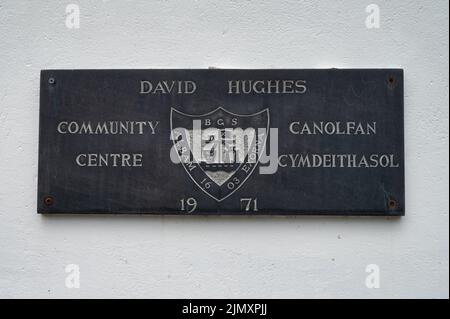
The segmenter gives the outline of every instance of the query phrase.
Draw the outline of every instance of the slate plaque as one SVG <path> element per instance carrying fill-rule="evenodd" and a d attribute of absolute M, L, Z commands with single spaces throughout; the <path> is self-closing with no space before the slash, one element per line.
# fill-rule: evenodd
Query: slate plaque
<path fill-rule="evenodd" d="M 41 72 L 38 196 L 38 213 L 114 213 L 243 215 L 373 215 L 396 216 L 404 215 L 403 71 L 399 69 L 369 69 L 241 70 L 231 69 L 175 70 L 45 70 Z"/>

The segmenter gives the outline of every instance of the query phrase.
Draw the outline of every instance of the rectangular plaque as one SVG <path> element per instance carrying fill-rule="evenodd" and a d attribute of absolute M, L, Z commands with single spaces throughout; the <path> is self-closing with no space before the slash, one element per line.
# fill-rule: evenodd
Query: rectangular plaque
<path fill-rule="evenodd" d="M 371 215 L 404 216 L 404 174 L 403 71 L 399 69 L 366 69 L 244 70 L 230 69 L 174 70 L 45 70 L 41 72 L 38 196 L 38 213 L 106 213 L 266 215 Z"/>

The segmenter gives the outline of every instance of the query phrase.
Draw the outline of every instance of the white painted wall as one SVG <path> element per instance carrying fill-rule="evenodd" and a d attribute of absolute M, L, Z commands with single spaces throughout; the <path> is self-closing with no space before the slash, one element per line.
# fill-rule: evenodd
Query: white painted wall
<path fill-rule="evenodd" d="M 449 103 L 449 5 L 447 0 L 421 1 L 391 1 L 373 0 L 381 9 L 381 29 L 367 29 L 365 25 L 367 1 L 317 1 L 195 0 L 75 1 L 81 9 L 81 29 L 68 29 L 65 25 L 65 8 L 72 0 L 33 1 L 0 0 L 0 297 L 270 297 L 361 297 L 449 297 Z M 36 214 L 36 187 L 38 142 L 39 70 L 49 68 L 205 68 L 209 66 L 243 68 L 401 67 L 405 69 L 406 174 L 407 216 L 401 219 L 371 218 L 290 217 L 286 218 L 207 217 L 70 216 L 66 217 L 42 216 Z M 65 266 L 72 263 L 79 264 L 81 272 L 81 289 L 65 288 Z M 367 264 L 378 264 L 381 271 L 381 289 L 368 289 L 365 285 Z"/>

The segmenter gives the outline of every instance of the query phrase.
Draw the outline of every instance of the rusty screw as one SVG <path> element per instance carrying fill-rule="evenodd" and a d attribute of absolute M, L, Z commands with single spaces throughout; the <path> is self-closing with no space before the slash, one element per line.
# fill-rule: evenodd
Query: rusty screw
<path fill-rule="evenodd" d="M 44 204 L 48 206 L 49 206 L 53 205 L 54 201 L 53 197 L 49 196 L 45 196 L 44 199 Z"/>
<path fill-rule="evenodd" d="M 389 209 L 395 209 L 397 206 L 397 204 L 395 200 L 393 199 L 389 199 L 388 204 Z"/>
<path fill-rule="evenodd" d="M 388 80 L 388 84 L 390 87 L 394 87 L 395 83 L 395 78 L 392 76 L 390 76 Z"/>

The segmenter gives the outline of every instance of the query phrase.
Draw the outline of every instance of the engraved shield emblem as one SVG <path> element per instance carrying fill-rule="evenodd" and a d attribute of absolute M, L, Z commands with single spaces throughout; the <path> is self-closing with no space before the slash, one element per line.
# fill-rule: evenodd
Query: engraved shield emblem
<path fill-rule="evenodd" d="M 174 144 L 173 149 L 188 175 L 196 185 L 212 198 L 219 202 L 229 197 L 241 187 L 249 178 L 257 167 L 260 158 L 265 150 L 269 128 L 269 110 L 265 109 L 253 114 L 237 114 L 220 107 L 211 112 L 199 115 L 187 114 L 173 108 L 171 110 L 171 138 Z"/>

